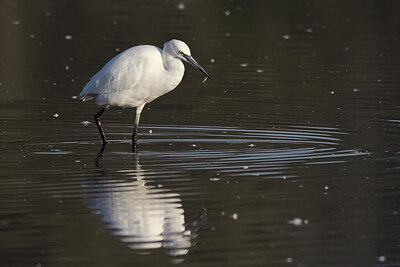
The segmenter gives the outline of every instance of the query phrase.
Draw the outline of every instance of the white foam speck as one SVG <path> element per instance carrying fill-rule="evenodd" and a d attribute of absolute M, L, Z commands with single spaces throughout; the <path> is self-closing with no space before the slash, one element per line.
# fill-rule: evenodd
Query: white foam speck
<path fill-rule="evenodd" d="M 219 178 L 213 177 L 208 179 L 211 181 L 218 181 L 222 180 Z"/>
<path fill-rule="evenodd" d="M 227 16 L 230 16 L 231 15 L 231 11 L 228 10 L 223 13 Z"/>
<path fill-rule="evenodd" d="M 386 257 L 384 256 L 379 256 L 378 258 L 377 256 L 377 261 L 381 262 L 385 262 L 386 261 Z"/>
<path fill-rule="evenodd" d="M 72 36 L 70 35 L 65 35 L 65 39 L 67 40 L 71 40 L 72 38 Z"/>
<path fill-rule="evenodd" d="M 286 40 L 287 40 L 291 38 L 290 35 L 286 34 L 281 37 Z"/>
<path fill-rule="evenodd" d="M 59 116 L 60 115 L 56 113 L 54 114 L 53 115 L 54 118 L 58 118 Z"/>
<path fill-rule="evenodd" d="M 304 220 L 300 218 L 295 218 L 293 219 L 288 221 L 288 224 L 293 224 L 291 225 L 299 226 L 303 224 L 304 222 L 304 224 L 308 224 L 308 220 Z"/>
<path fill-rule="evenodd" d="M 248 63 L 242 63 L 241 62 L 240 67 L 247 67 L 248 65 Z"/>
<path fill-rule="evenodd" d="M 84 126 L 87 126 L 92 123 L 88 121 L 83 121 L 80 123 Z"/>
<path fill-rule="evenodd" d="M 238 218 L 238 214 L 237 213 L 233 213 L 231 216 L 231 217 L 233 220 L 237 220 Z"/>
<path fill-rule="evenodd" d="M 185 3 L 184 2 L 180 2 L 177 6 L 178 9 L 180 10 L 184 10 L 185 8 Z"/>

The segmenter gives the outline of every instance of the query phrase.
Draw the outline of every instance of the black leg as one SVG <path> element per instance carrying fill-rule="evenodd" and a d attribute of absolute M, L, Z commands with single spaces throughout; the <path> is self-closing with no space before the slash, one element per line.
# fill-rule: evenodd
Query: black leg
<path fill-rule="evenodd" d="M 135 153 L 136 153 L 137 137 L 137 130 L 138 126 L 135 125 L 134 128 L 132 136 L 132 152 Z"/>
<path fill-rule="evenodd" d="M 102 155 L 105 150 L 107 144 L 103 143 L 102 146 L 97 155 L 99 156 Z"/>
<path fill-rule="evenodd" d="M 132 137 L 132 149 L 133 153 L 138 152 L 136 151 L 137 139 L 137 135 L 139 123 L 141 111 L 142 111 L 144 106 L 145 106 L 145 102 L 137 107 L 136 112 L 135 123 L 133 132 Z"/>
<path fill-rule="evenodd" d="M 136 107 L 136 111 L 135 126 L 133 127 L 132 140 L 132 150 L 134 154 L 136 152 L 137 138 L 137 132 L 139 127 L 140 113 L 142 112 L 143 108 L 146 103 L 145 103 Z"/>
<path fill-rule="evenodd" d="M 98 153 L 95 158 L 95 166 L 98 168 L 102 168 L 103 166 L 102 161 L 103 163 L 103 154 L 106 144 L 103 144 L 101 149 Z"/>
<path fill-rule="evenodd" d="M 96 124 L 101 137 L 103 142 L 103 145 L 108 143 L 108 141 L 107 141 L 102 127 L 100 122 L 100 118 L 105 111 L 106 108 L 102 108 L 94 117 L 95 121 Z"/>
<path fill-rule="evenodd" d="M 138 132 L 137 128 L 139 127 L 135 126 L 134 127 L 132 137 L 132 144 L 135 145 L 137 144 L 137 130 Z"/>

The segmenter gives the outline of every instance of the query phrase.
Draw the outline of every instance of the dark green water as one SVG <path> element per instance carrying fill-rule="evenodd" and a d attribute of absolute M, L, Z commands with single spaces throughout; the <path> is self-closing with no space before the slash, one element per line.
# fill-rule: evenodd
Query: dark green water
<path fill-rule="evenodd" d="M 400 104 L 400 1 L 153 1 L 2 1 L 0 5 L 0 266 L 13 266 L 215 266 L 400 266 Z M 102 146 L 99 136 L 92 118 L 99 108 L 93 102 L 82 103 L 76 97 L 91 76 L 116 54 L 134 45 L 152 44 L 160 47 L 171 38 L 181 39 L 189 45 L 193 55 L 213 78 L 202 84 L 202 75 L 190 65 L 177 89 L 147 105 L 142 113 L 137 154 L 130 153 L 130 143 L 135 111 L 131 109 L 112 108 L 103 115 L 104 130 L 111 141 L 102 155 L 96 155 Z"/>

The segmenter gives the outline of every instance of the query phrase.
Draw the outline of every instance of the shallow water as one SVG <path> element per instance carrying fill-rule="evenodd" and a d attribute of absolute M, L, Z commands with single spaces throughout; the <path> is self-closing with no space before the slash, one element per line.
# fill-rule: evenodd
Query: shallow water
<path fill-rule="evenodd" d="M 4 1 L 0 10 L 2 30 L 0 34 L 0 232 L 0 265 L 5 266 L 111 266 L 135 265 L 140 266 L 188 265 L 193 266 L 277 266 L 294 264 L 298 266 L 344 265 L 349 266 L 399 265 L 400 148 L 399 143 L 400 32 L 398 28 L 400 3 L 393 1 L 337 1 L 333 3 L 317 1 L 225 1 L 164 1 L 155 5 L 145 2 L 90 3 L 34 1 Z M 184 79 L 177 89 L 147 105 L 142 113 L 137 154 L 131 153 L 130 141 L 135 110 L 112 108 L 104 114 L 102 124 L 110 143 L 100 155 L 101 142 L 92 118 L 99 108 L 92 102 L 82 103 L 76 97 L 89 78 L 117 53 L 134 45 L 148 43 L 160 46 L 173 37 L 188 42 L 196 59 L 213 78 L 202 84 L 202 74 L 188 65 Z"/>

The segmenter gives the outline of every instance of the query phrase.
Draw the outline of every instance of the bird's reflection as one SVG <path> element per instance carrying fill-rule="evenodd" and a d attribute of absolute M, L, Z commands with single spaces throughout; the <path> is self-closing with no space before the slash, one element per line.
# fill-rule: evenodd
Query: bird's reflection
<path fill-rule="evenodd" d="M 172 191 L 147 182 L 145 177 L 154 176 L 154 174 L 142 168 L 139 162 L 138 153 L 132 159 L 134 168 L 130 169 L 126 168 L 122 170 L 112 171 L 114 175 L 110 176 L 103 166 L 103 162 L 105 159 L 104 153 L 99 153 L 95 161 L 98 172 L 103 178 L 96 177 L 95 190 L 95 196 L 91 198 L 89 206 L 99 214 L 103 216 L 103 221 L 107 223 L 108 227 L 114 230 L 113 234 L 121 237 L 121 241 L 125 242 L 129 248 L 133 249 L 142 254 L 146 254 L 157 248 L 164 248 L 167 254 L 174 256 L 181 256 L 186 255 L 198 236 L 197 232 L 204 227 L 206 219 L 206 213 L 205 211 L 190 222 L 186 223 L 181 199 L 179 194 Z"/>

